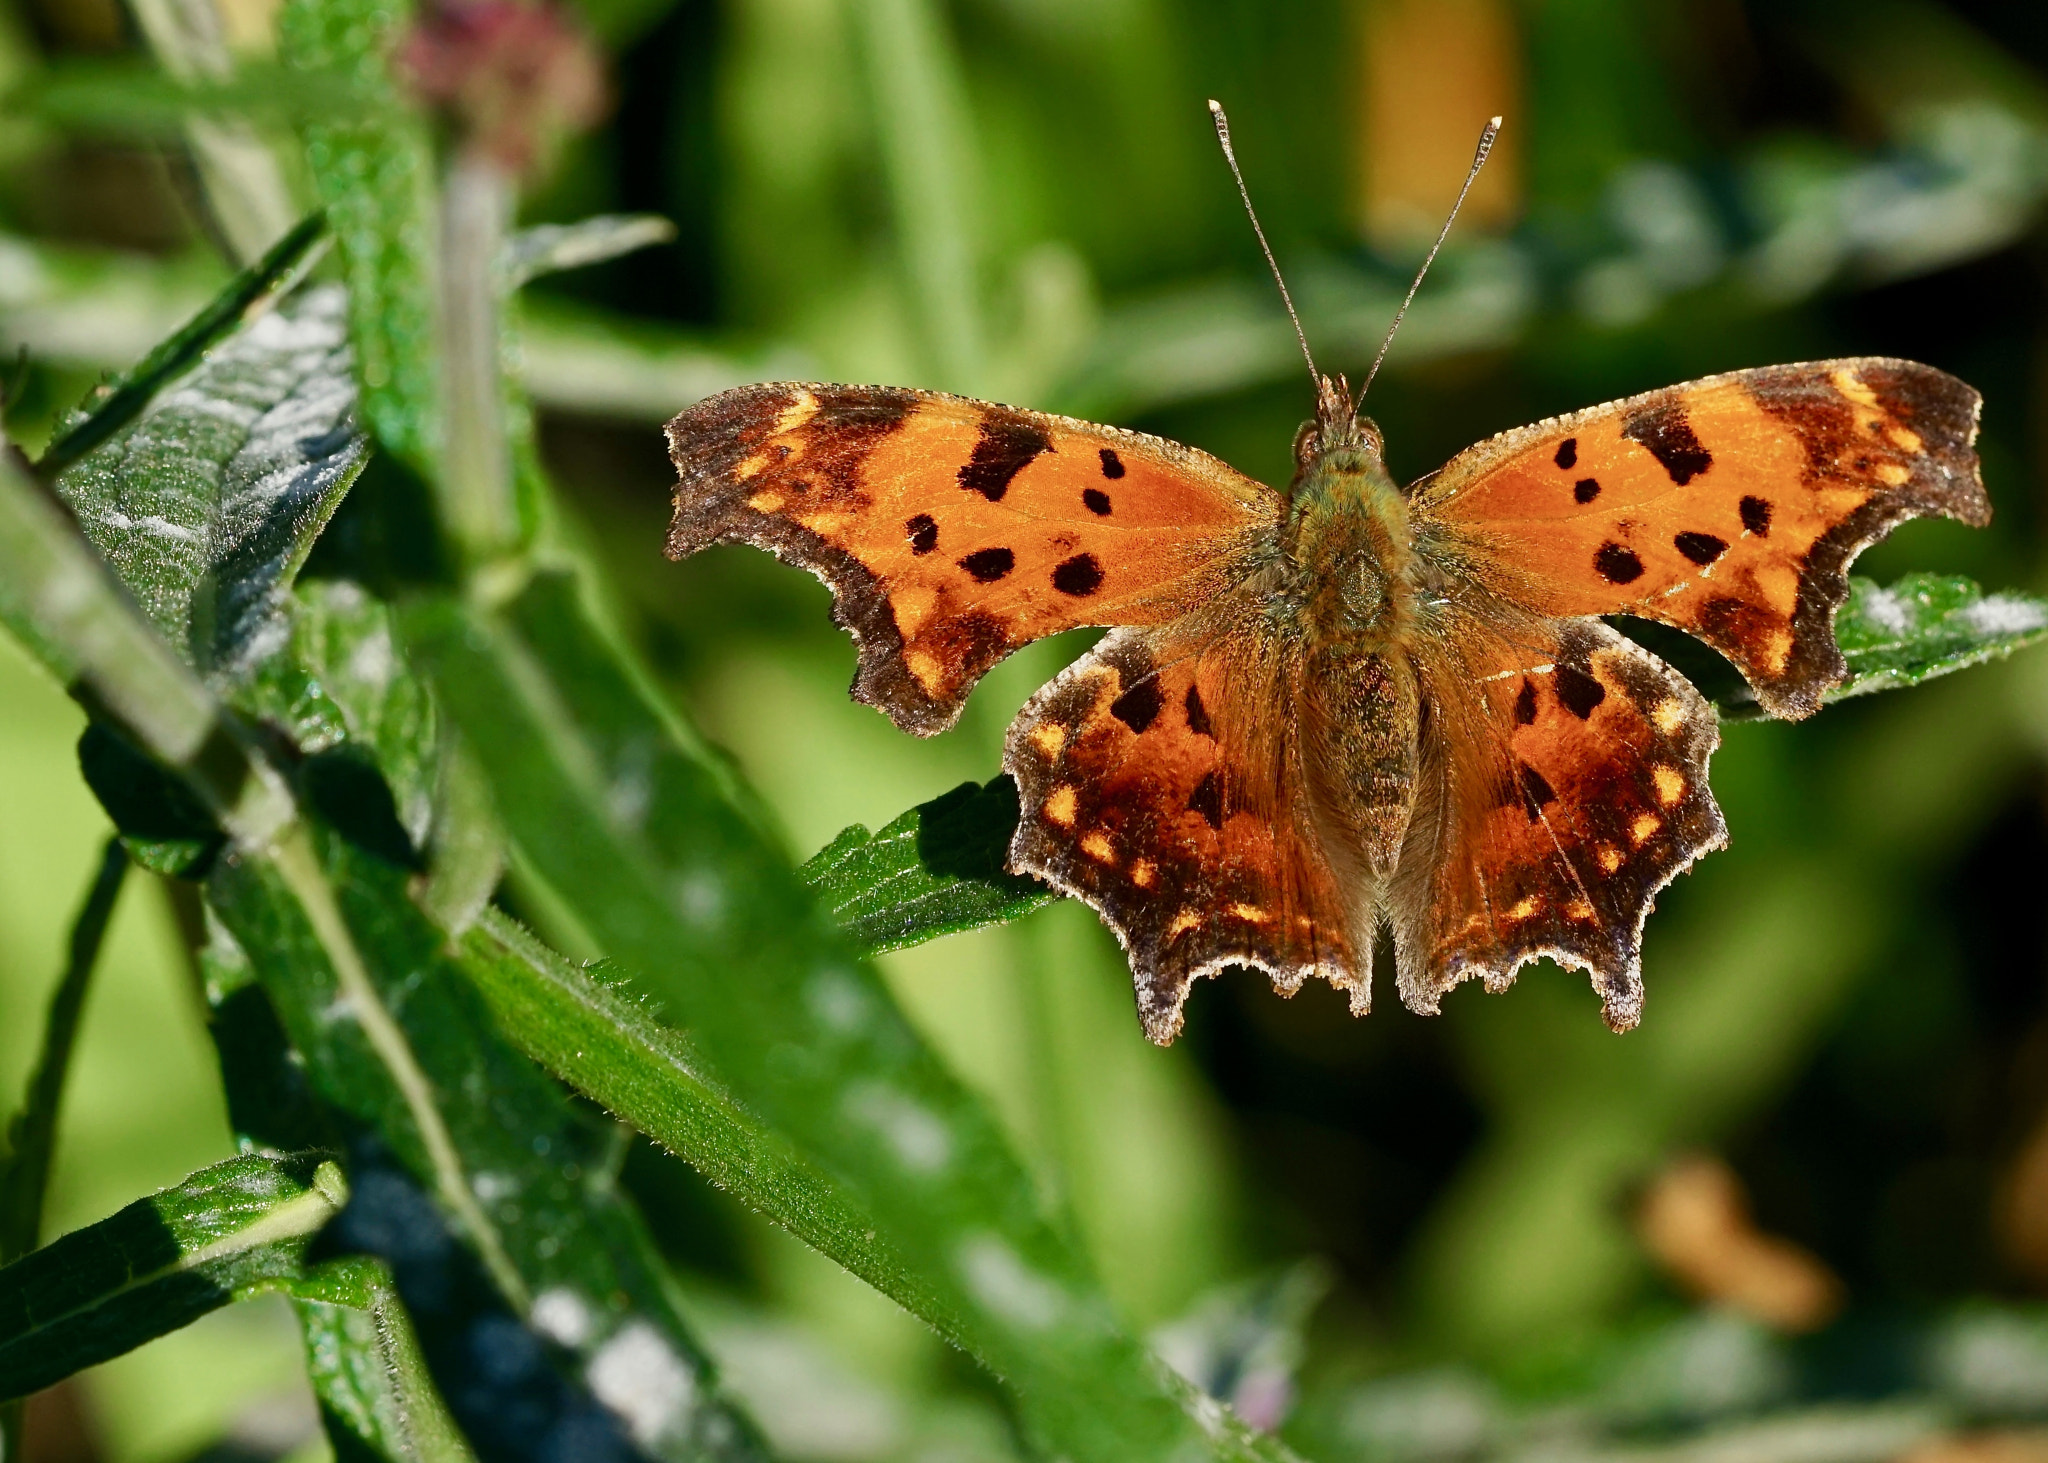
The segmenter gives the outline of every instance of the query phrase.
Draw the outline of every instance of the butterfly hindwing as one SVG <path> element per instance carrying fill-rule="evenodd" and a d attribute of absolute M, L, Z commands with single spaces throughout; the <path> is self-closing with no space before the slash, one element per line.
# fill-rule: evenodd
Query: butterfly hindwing
<path fill-rule="evenodd" d="M 1179 652 L 1157 631 L 1116 630 L 1027 703 L 1011 730 L 1004 764 L 1019 784 L 1021 816 L 1009 857 L 1012 869 L 1041 877 L 1097 908 L 1129 952 L 1144 1029 L 1154 1042 L 1168 1043 L 1180 1030 L 1182 1005 L 1192 981 L 1234 963 L 1262 968 L 1289 994 L 1314 975 L 1350 991 L 1355 1009 L 1364 1009 L 1369 941 L 1355 941 L 1347 925 L 1347 905 L 1314 838 L 1296 822 L 1307 815 L 1298 747 L 1264 705 L 1292 685 L 1294 671 L 1270 646 L 1216 642 Z"/>
<path fill-rule="evenodd" d="M 1414 491 L 1417 520 L 1432 524 L 1482 584 L 1527 608 L 1549 615 L 1635 614 L 1664 621 L 1696 635 L 1738 665 L 1768 713 L 1792 718 L 1810 714 L 1847 672 L 1833 635 L 1834 613 L 1847 597 L 1846 569 L 1860 550 L 1909 517 L 1939 514 L 1981 526 L 1990 516 L 1973 449 L 1980 397 L 1941 371 L 1906 361 L 1867 358 L 1749 369 L 1601 406 L 1504 434 L 1467 450 Z"/>
<path fill-rule="evenodd" d="M 753 544 L 810 569 L 835 592 L 835 619 L 852 633 L 861 656 L 853 693 L 914 733 L 931 734 L 951 725 L 978 677 L 1010 652 L 1042 636 L 1078 625 L 1159 623 L 1204 598 L 1225 577 L 1234 549 L 1278 514 L 1278 495 L 1202 453 L 1139 434 L 927 391 L 772 382 L 730 391 L 687 410 L 668 424 L 668 440 L 680 477 L 667 550 L 676 559 L 722 539 Z"/>
<path fill-rule="evenodd" d="M 1725 826 L 1708 786 L 1708 759 L 1720 740 L 1714 710 L 1685 679 L 1660 660 L 1595 619 L 1556 622 L 1515 644 L 1494 640 L 1494 666 L 1469 684 L 1467 734 L 1491 742 L 1491 756 L 1464 756 L 1440 745 L 1422 777 L 1417 834 L 1407 847 L 1392 906 L 1404 999 L 1415 1009 L 1433 1012 L 1444 990 L 1475 976 L 1495 990 L 1510 982 L 1518 965 L 1543 954 L 1590 971 L 1610 1025 L 1619 1030 L 1636 1024 L 1642 1001 L 1639 955 L 1642 925 L 1657 892 L 1701 855 L 1725 845 Z M 1466 663 L 1474 663 L 1485 634 L 1475 629 L 1466 646 Z"/>

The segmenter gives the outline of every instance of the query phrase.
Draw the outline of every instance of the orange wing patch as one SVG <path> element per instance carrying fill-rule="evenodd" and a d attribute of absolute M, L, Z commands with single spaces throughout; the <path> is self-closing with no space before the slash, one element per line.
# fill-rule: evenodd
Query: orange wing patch
<path fill-rule="evenodd" d="M 1480 682 L 1478 724 L 1490 729 L 1504 756 L 1462 763 L 1440 760 L 1425 775 L 1420 835 L 1407 847 L 1392 907 L 1403 997 L 1417 1011 L 1434 1012 L 1443 993 L 1464 979 L 1480 976 L 1491 990 L 1506 987 L 1520 965 L 1543 954 L 1589 971 L 1615 1031 L 1636 1025 L 1643 1002 L 1639 955 L 1642 926 L 1658 891 L 1699 856 L 1726 844 L 1725 826 L 1708 787 L 1708 761 L 1719 740 L 1714 710 L 1680 674 L 1603 624 L 1589 619 L 1555 625 L 1553 643 L 1533 653 L 1499 644 L 1499 668 Z"/>
<path fill-rule="evenodd" d="M 1354 1011 L 1363 1013 L 1369 1000 L 1370 916 L 1360 939 L 1347 927 L 1346 904 L 1312 834 L 1296 820 L 1306 815 L 1298 748 L 1278 741 L 1264 695 L 1292 677 L 1248 646 L 1212 645 L 1205 651 L 1175 656 L 1157 632 L 1120 629 L 1028 702 L 1011 729 L 1004 765 L 1018 781 L 1022 814 L 1009 859 L 1012 870 L 1038 876 L 1095 907 L 1129 952 L 1144 1030 L 1155 1043 L 1168 1044 L 1181 1029 L 1183 1004 L 1192 981 L 1235 963 L 1264 969 L 1288 995 L 1313 975 L 1349 991 Z"/>
<path fill-rule="evenodd" d="M 929 735 L 951 726 L 975 681 L 1004 656 L 1035 639 L 1076 625 L 1161 624 L 1216 593 L 1233 579 L 1243 546 L 1277 520 L 1278 495 L 1200 452 L 1140 434 L 928 392 L 890 388 L 774 383 L 728 391 L 677 416 L 667 430 L 680 478 L 667 552 L 678 559 L 721 539 L 751 543 L 807 567 L 835 591 L 835 619 L 853 634 L 861 657 L 852 693 L 912 732 Z"/>
<path fill-rule="evenodd" d="M 1522 605 L 1549 616 L 1635 613 L 1697 634 L 1741 668 L 1767 712 L 1783 717 L 1805 717 L 1848 672 L 1832 634 L 1834 614 L 1847 597 L 1846 570 L 1859 551 L 1910 517 L 1940 514 L 1980 527 L 1990 515 L 1973 450 L 1980 397 L 1943 372 L 1909 362 L 1870 358 L 1751 369 L 1601 406 L 1502 435 L 1465 451 L 1416 491 L 1414 514 L 1449 540 L 1449 553 L 1470 562 L 1474 578 Z"/>

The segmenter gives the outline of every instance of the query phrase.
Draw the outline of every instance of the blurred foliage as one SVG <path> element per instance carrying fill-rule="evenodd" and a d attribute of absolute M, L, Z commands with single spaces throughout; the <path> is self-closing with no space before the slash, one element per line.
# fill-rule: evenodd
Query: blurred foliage
<path fill-rule="evenodd" d="M 580 16 L 610 58 L 613 108 L 523 199 L 528 229 L 653 214 L 628 254 L 528 231 L 504 269 L 550 268 L 515 299 L 505 357 L 538 404 L 524 532 L 581 594 L 552 645 L 515 612 L 445 641 L 477 686 L 506 665 L 569 684 L 624 645 L 653 679 L 600 690 L 634 718 L 664 696 L 704 731 L 657 729 L 735 847 L 792 860 L 864 949 L 1025 915 L 883 956 L 864 999 L 901 1006 L 921 1088 L 995 1153 L 973 1204 L 1033 1192 L 1072 1232 L 1005 1234 L 1099 1279 L 1113 1311 L 1197 1382 L 1310 1458 L 1961 1457 L 1966 1443 L 2046 1454 L 2048 1231 L 2048 670 L 2037 655 L 1783 725 L 1731 725 L 1714 770 L 1734 842 L 1668 891 L 1647 932 L 1645 1025 L 1613 1039 L 1579 979 L 1541 966 L 1502 997 L 1461 990 L 1434 1021 L 1231 977 L 1195 993 L 1179 1046 L 1143 1044 L 1116 945 L 1085 911 L 1006 889 L 969 814 L 1013 709 L 1085 640 L 1020 653 L 981 686 L 955 732 L 916 744 L 843 695 L 852 659 L 816 585 L 744 550 L 662 561 L 668 470 L 655 423 L 727 383 L 788 375 L 948 387 L 1165 432 L 1275 480 L 1306 402 L 1292 341 L 1205 125 L 1207 96 L 1230 105 L 1250 185 L 1326 366 L 1366 362 L 1489 111 L 1507 113 L 1502 153 L 1419 298 L 1373 399 L 1402 477 L 1521 421 L 1720 369 L 1863 352 L 1926 359 L 1981 388 L 1992 529 L 1916 523 L 1867 556 L 1845 647 L 1873 690 L 1972 655 L 1976 636 L 2039 633 L 2048 309 L 2040 226 L 2048 189 L 2048 21 L 1993 2 L 1588 0 L 584 0 Z M 210 687 L 290 745 L 295 795 L 345 829 L 321 853 L 345 894 L 454 875 L 436 830 L 469 827 L 417 684 L 376 674 L 399 631 L 377 600 L 455 573 L 420 498 L 435 461 L 428 131 L 387 96 L 362 43 L 392 8 L 250 1 L 21 0 L 0 27 L 0 328 L 8 435 L 32 454 L 174 357 L 144 359 L 213 299 L 230 325 L 278 280 L 232 289 L 252 219 L 328 210 L 335 246 L 303 289 L 156 400 L 217 416 L 210 496 L 183 500 L 154 538 L 108 529 L 134 480 L 194 437 L 104 416 L 71 493 L 85 526 Z M 687 1358 L 699 1347 L 763 1448 L 791 1458 L 1016 1458 L 1053 1427 L 938 1337 L 991 1361 L 949 1297 L 919 1292 L 918 1216 L 815 1114 L 732 1106 L 770 994 L 640 985 L 529 950 L 515 915 L 572 955 L 622 954 L 590 922 L 607 891 L 540 865 L 530 824 L 493 913 L 451 955 L 417 913 L 378 932 L 460 1038 L 422 1046 L 552 1135 L 554 1177 L 601 1213 L 620 1286 Z M 361 1134 L 257 1138 L 283 1087 L 220 1088 L 204 1038 L 278 1051 L 251 982 L 286 991 L 233 937 L 294 916 L 246 869 L 209 925 L 191 885 L 133 873 L 89 998 L 57 1136 L 45 1237 L 77 1230 L 254 1142 L 346 1148 L 395 1215 L 435 1212 L 407 1155 L 366 1154 Z M 27 1456 L 58 1463 L 281 1455 L 326 1447 L 278 1301 L 221 1311 L 30 1404 Z M 108 828 L 83 787 L 151 790 L 62 697 L 8 648 L 0 668 L 0 1112 L 28 1085 L 66 935 Z M 468 1312 L 404 1320 L 418 1274 L 315 1254 L 353 1285 L 293 1300 L 337 1447 L 391 1447 L 394 1416 L 423 1418 L 417 1452 L 456 1456 L 466 1444 L 405 1386 L 445 1364 L 446 1329 L 496 1317 L 491 1280 L 450 1279 Z M 1795 1337 L 1697 1297 L 1636 1233 L 1643 1195 L 1692 1151 L 1724 1157 L 1749 1197 L 1745 1225 L 1839 1282 L 1841 1315 Z M 515 711 L 600 765 L 621 749 L 560 717 L 525 690 L 451 712 L 491 776 Z M 202 813 L 192 828 L 123 826 L 138 863 L 200 874 L 219 843 Z M 318 1093 L 319 1111 L 377 1129 L 391 1094 L 374 1084 Z M 658 1141 L 599 1130 L 515 1046 Z M 728 1033 L 718 1065 L 671 1043 L 676 1015 Z M 678 835 L 611 871 L 651 879 L 690 849 Z M 254 536 L 229 530 L 279 475 L 295 484 Z M 334 365 L 345 283 L 360 405 Z M 884 1264 L 861 1243 L 879 1188 L 895 1249 Z M 795 941 L 805 885 L 765 873 Z M 249 1288 L 223 1248 L 211 1304 Z M 519 1254 L 533 1289 L 570 1262 Z M 495 1143 L 457 1111 L 458 1146 Z"/>

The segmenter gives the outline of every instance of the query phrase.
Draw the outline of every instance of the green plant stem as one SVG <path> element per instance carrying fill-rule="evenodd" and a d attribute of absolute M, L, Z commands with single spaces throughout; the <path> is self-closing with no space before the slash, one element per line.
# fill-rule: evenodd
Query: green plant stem
<path fill-rule="evenodd" d="M 110 838 L 71 932 L 66 969 L 50 1001 L 41 1053 L 27 1090 L 23 1107 L 8 1128 L 6 1157 L 0 1164 L 0 1267 L 37 1247 L 61 1099 L 87 990 L 129 862 L 118 838 Z"/>
<path fill-rule="evenodd" d="M 443 183 L 439 303 L 446 454 L 440 487 L 446 524 L 472 567 L 488 564 L 512 549 L 519 533 L 506 440 L 500 326 L 501 260 L 514 197 L 513 179 L 500 165 L 473 149 L 457 158 Z"/>
<path fill-rule="evenodd" d="M 868 0 L 851 8 L 862 46 L 875 125 L 888 178 L 904 290 L 926 349 L 935 384 L 970 393 L 980 390 L 984 366 L 975 252 L 969 224 L 968 118 L 961 82 L 933 0 Z"/>

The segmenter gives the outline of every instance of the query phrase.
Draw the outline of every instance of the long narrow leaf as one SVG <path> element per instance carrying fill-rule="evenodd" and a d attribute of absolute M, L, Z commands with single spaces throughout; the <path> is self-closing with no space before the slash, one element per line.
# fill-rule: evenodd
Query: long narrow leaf
<path fill-rule="evenodd" d="M 458 1366 L 480 1330 L 524 1334 L 533 1365 L 518 1373 L 549 1428 L 584 1415 L 596 1439 L 624 1425 L 616 1446 L 666 1458 L 758 1458 L 751 1427 L 720 1398 L 709 1366 L 671 1302 L 639 1220 L 613 1188 L 598 1134 L 582 1128 L 548 1079 L 505 1043 L 459 969 L 444 953 L 445 937 L 407 899 L 407 869 L 373 857 L 333 834 L 317 838 L 320 860 L 371 988 L 350 984 L 335 937 L 306 915 L 290 884 L 270 861 L 225 856 L 209 880 L 207 897 L 248 957 L 323 1102 L 345 1116 L 363 1137 L 349 1144 L 353 1204 L 337 1235 L 388 1259 L 437 1372 Z M 481 1373 L 475 1386 L 448 1388 L 449 1402 L 481 1457 L 510 1458 L 518 1452 Z M 618 1390 L 612 1382 L 625 1355 L 640 1358 L 645 1388 Z M 411 1069 L 390 1060 L 384 1042 L 396 1039 L 410 1052 Z M 587 1391 L 611 1407 L 611 1424 L 578 1399 Z M 475 1247 L 481 1266 L 446 1227 L 453 1219 Z M 380 1038 L 371 1014 L 392 1028 Z"/>
<path fill-rule="evenodd" d="M 310 250 L 324 235 L 325 219 L 317 212 L 299 223 L 184 326 L 153 349 L 91 413 L 50 444 L 38 465 L 43 474 L 54 476 L 124 428 L 167 382 L 183 372 L 216 342 L 243 323 L 254 307 L 298 273 Z"/>
<path fill-rule="evenodd" d="M 405 616 L 407 640 L 428 664 L 444 704 L 490 776 L 501 815 L 529 861 L 585 926 L 685 1024 L 741 1100 L 855 1194 L 885 1240 L 954 1317 L 972 1350 L 1014 1387 L 1027 1424 L 1050 1451 L 1079 1460 L 1255 1455 L 1256 1450 L 1214 1405 L 1195 1409 L 1115 1321 L 1088 1266 L 983 1107 L 945 1070 L 751 822 L 722 793 L 720 774 L 697 759 L 587 621 L 571 581 L 543 575 L 513 605 L 507 622 L 483 621 L 452 601 L 423 602 Z"/>
<path fill-rule="evenodd" d="M 308 1238 L 336 1214 L 344 1193 L 339 1174 L 316 1154 L 282 1160 L 247 1154 L 197 1173 L 180 1185 L 129 1206 L 105 1220 L 64 1237 L 0 1271 L 0 1400 L 19 1398 L 180 1327 L 236 1299 L 301 1277 Z"/>
<path fill-rule="evenodd" d="M 67 965 L 48 1008 L 41 1051 L 21 1110 L 9 1125 L 5 1151 L 0 1156 L 0 1265 L 7 1264 L 34 1249 L 38 1241 L 62 1095 L 85 997 L 129 862 L 118 839 L 107 842 L 85 900 L 71 929 Z"/>

